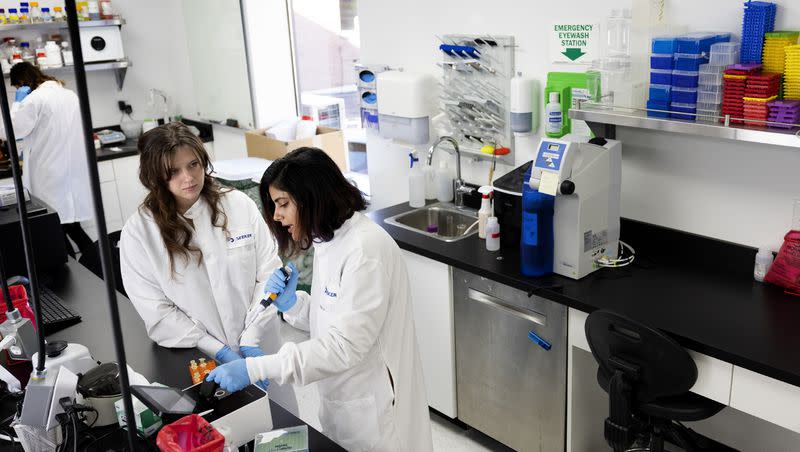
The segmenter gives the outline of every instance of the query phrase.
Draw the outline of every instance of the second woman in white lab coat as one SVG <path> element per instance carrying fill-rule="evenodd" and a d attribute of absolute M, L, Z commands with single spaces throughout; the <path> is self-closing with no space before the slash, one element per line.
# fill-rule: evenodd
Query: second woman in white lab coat
<path fill-rule="evenodd" d="M 31 193 L 57 212 L 65 234 L 74 241 L 79 253 L 94 244 L 79 223 L 93 218 L 92 202 L 78 95 L 64 87 L 62 82 L 42 73 L 39 69 L 27 62 L 16 63 L 11 69 L 9 82 L 17 88 L 15 100 L 10 110 L 15 137 L 24 151 L 23 183 Z M 2 121 L 0 121 L 0 137 L 5 140 L 6 134 Z M 67 249 L 73 251 L 70 242 L 66 241 Z"/>
<path fill-rule="evenodd" d="M 361 192 L 346 180 L 333 161 L 323 151 L 313 148 L 301 148 L 272 163 L 261 180 L 261 192 L 268 223 L 283 253 L 315 247 L 311 294 L 296 290 L 296 273 L 285 283 L 281 272 L 274 273 L 265 290 L 279 294 L 274 303 L 290 324 L 310 331 L 311 340 L 301 343 L 286 343 L 276 354 L 227 364 L 216 369 L 209 377 L 228 390 L 238 390 L 251 382 L 267 378 L 274 382 L 305 385 L 317 381 L 320 398 L 320 421 L 325 434 L 349 451 L 431 451 L 432 447 L 428 407 L 414 328 L 407 270 L 398 246 L 389 235 L 360 212 L 366 207 Z"/>
<path fill-rule="evenodd" d="M 197 347 L 206 354 L 223 363 L 239 359 L 243 356 L 259 356 L 279 348 L 278 319 L 274 306 L 255 316 L 267 279 L 282 264 L 277 254 L 276 244 L 254 202 L 241 192 L 221 189 L 211 176 L 209 157 L 201 141 L 182 123 L 170 123 L 147 132 L 139 140 L 141 182 L 149 192 L 137 212 L 126 221 L 120 240 L 121 274 L 128 296 L 144 322 L 150 338 L 162 346 L 180 348 Z M 290 388 L 280 388 L 270 387 L 270 395 L 288 409 L 296 411 L 296 401 Z"/>

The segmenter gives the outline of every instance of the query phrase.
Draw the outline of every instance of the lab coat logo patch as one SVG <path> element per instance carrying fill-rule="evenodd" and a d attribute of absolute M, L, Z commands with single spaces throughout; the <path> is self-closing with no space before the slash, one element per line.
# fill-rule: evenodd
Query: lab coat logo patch
<path fill-rule="evenodd" d="M 326 286 L 324 289 L 324 291 L 325 295 L 331 298 L 337 298 L 337 296 L 338 296 L 336 291 L 330 289 Z"/>
<path fill-rule="evenodd" d="M 254 234 L 247 232 L 239 232 L 237 233 L 232 233 L 228 238 L 228 249 L 232 249 L 244 246 L 254 242 Z"/>

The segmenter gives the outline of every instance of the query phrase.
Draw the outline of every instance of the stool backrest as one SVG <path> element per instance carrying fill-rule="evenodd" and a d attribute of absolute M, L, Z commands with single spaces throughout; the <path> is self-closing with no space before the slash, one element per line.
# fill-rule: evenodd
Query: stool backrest
<path fill-rule="evenodd" d="M 674 340 L 662 332 L 612 312 L 604 310 L 598 310 L 589 315 L 585 324 L 585 332 L 592 353 L 602 370 L 609 376 L 621 370 L 631 384 L 638 400 L 642 402 L 651 401 L 659 397 L 682 394 L 689 391 L 697 379 L 697 368 L 694 361 L 685 349 Z"/>

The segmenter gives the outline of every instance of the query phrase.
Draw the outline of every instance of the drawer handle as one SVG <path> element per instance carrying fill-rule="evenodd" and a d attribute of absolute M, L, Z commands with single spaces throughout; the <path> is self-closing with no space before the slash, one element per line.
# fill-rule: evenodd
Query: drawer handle
<path fill-rule="evenodd" d="M 546 326 L 546 316 L 531 310 L 514 306 L 507 303 L 496 297 L 484 293 L 471 288 L 468 288 L 468 299 L 482 303 L 505 312 L 512 315 L 525 319 L 542 326 Z"/>
<path fill-rule="evenodd" d="M 528 336 L 529 339 L 540 346 L 545 350 L 549 351 L 552 347 L 550 343 L 536 334 L 534 331 L 529 331 Z"/>

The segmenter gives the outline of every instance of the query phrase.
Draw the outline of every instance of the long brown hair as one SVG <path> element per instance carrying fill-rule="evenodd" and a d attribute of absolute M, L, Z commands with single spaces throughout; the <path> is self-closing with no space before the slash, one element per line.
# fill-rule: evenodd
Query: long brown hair
<path fill-rule="evenodd" d="M 174 258 L 177 254 L 188 261 L 191 256 L 196 256 L 200 264 L 203 258 L 201 250 L 190 244 L 192 237 L 192 226 L 179 214 L 175 198 L 168 188 L 172 160 L 179 147 L 188 147 L 193 151 L 206 171 L 203 188 L 200 194 L 212 209 L 211 221 L 213 225 L 227 231 L 227 217 L 221 206 L 221 196 L 223 192 L 210 174 L 213 170 L 209 157 L 202 142 L 182 123 L 173 122 L 153 129 L 142 135 L 137 143 L 140 154 L 140 167 L 139 178 L 144 187 L 149 191 L 141 207 L 149 210 L 159 229 L 169 255 L 170 267 L 174 276 L 175 270 Z"/>
<path fill-rule="evenodd" d="M 281 256 L 290 256 L 311 247 L 314 242 L 327 242 L 333 239 L 335 231 L 341 227 L 356 211 L 364 210 L 367 206 L 363 193 L 346 179 L 334 161 L 323 150 L 313 147 L 301 147 L 272 163 L 262 176 L 259 190 L 264 209 L 267 224 L 278 244 Z M 274 220 L 275 205 L 269 193 L 269 186 L 288 193 L 297 205 L 298 225 L 301 236 L 299 242 L 294 241 L 286 228 Z"/>
<path fill-rule="evenodd" d="M 43 83 L 47 81 L 55 81 L 59 83 L 63 86 L 64 82 L 53 77 L 45 74 L 38 68 L 28 62 L 20 62 L 11 67 L 9 76 L 11 85 L 16 87 L 25 86 L 29 86 L 32 91 L 38 88 Z"/>

